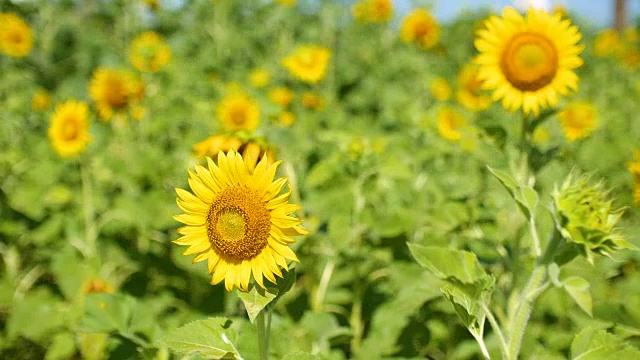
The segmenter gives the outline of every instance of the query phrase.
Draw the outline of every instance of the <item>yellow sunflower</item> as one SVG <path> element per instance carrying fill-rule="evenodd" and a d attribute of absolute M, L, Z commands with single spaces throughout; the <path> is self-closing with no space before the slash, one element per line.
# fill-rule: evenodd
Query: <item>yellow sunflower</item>
<path fill-rule="evenodd" d="M 311 91 L 309 91 L 302 94 L 301 101 L 302 105 L 307 108 L 317 111 L 322 111 L 325 107 L 326 104 L 324 99 L 318 94 Z"/>
<path fill-rule="evenodd" d="M 456 100 L 466 108 L 473 111 L 481 111 L 490 107 L 492 103 L 491 98 L 482 89 L 482 83 L 478 76 L 478 67 L 472 64 L 466 64 L 461 70 L 457 77 L 458 89 L 456 95 Z"/>
<path fill-rule="evenodd" d="M 13 13 L 0 13 L 0 51 L 5 54 L 14 57 L 26 57 L 30 52 L 33 45 L 33 32 L 29 24 L 15 14 Z"/>
<path fill-rule="evenodd" d="M 524 17 L 511 7 L 506 7 L 503 12 L 502 17 L 492 16 L 484 22 L 485 28 L 478 31 L 475 46 L 480 53 L 475 61 L 480 67 L 478 76 L 483 82 L 483 88 L 493 91 L 493 101 L 501 100 L 504 107 L 513 112 L 521 107 L 525 114 L 532 113 L 537 116 L 542 108 L 557 106 L 558 94 L 565 95 L 572 89 L 577 91 L 579 78 L 573 71 L 583 63 L 579 55 L 583 49 L 583 45 L 576 45 L 582 37 L 576 26 L 567 19 L 563 20 L 559 15 L 553 15 L 540 10 L 530 9 Z"/>
<path fill-rule="evenodd" d="M 132 74 L 126 71 L 104 68 L 98 68 L 93 74 L 89 86 L 89 93 L 91 98 L 94 102 L 101 119 L 109 121 L 115 112 L 122 112 L 128 110 L 128 107 L 133 100 L 137 100 L 144 92 L 144 85 L 140 86 L 141 82 L 137 81 Z"/>
<path fill-rule="evenodd" d="M 136 36 L 131 42 L 129 60 L 133 67 L 142 72 L 154 73 L 159 71 L 170 61 L 171 55 L 171 50 L 164 40 L 162 36 L 152 31 L 146 31 Z"/>
<path fill-rule="evenodd" d="M 99 278 L 94 277 L 86 279 L 82 287 L 82 291 L 84 294 L 105 293 L 114 293 L 114 288 L 106 280 Z"/>
<path fill-rule="evenodd" d="M 400 36 L 401 40 L 407 43 L 415 42 L 425 49 L 429 49 L 435 46 L 438 42 L 440 34 L 440 26 L 437 21 L 430 12 L 425 9 L 419 8 L 414 10 L 406 16 L 401 25 Z"/>
<path fill-rule="evenodd" d="M 48 137 L 54 149 L 60 157 L 69 157 L 77 155 L 83 152 L 86 148 L 91 139 L 88 129 L 89 127 L 89 120 L 88 105 L 84 102 L 73 100 L 67 100 L 57 106 L 51 118 L 51 122 L 48 131 Z"/>
<path fill-rule="evenodd" d="M 270 74 L 267 70 L 263 69 L 256 69 L 252 71 L 251 71 L 249 75 L 249 81 L 251 85 L 255 88 L 262 88 L 268 85 L 270 80 L 271 75 Z"/>
<path fill-rule="evenodd" d="M 355 19 L 361 22 L 368 23 L 382 23 L 387 21 L 392 17 L 393 11 L 393 4 L 391 0 L 359 0 L 352 8 L 352 13 Z"/>
<path fill-rule="evenodd" d="M 567 140 L 571 142 L 588 136 L 596 129 L 598 120 L 596 108 L 593 104 L 580 101 L 571 103 L 558 113 L 564 134 Z"/>
<path fill-rule="evenodd" d="M 291 7 L 295 6 L 297 2 L 297 0 L 273 0 L 273 2 L 284 6 Z"/>
<path fill-rule="evenodd" d="M 279 113 L 277 117 L 273 119 L 273 122 L 278 125 L 281 126 L 287 127 L 292 125 L 296 122 L 296 118 L 295 114 L 290 111 L 283 111 Z"/>
<path fill-rule="evenodd" d="M 621 43 L 620 37 L 618 33 L 615 29 L 604 29 L 596 35 L 594 40 L 592 49 L 595 56 L 604 57 L 612 56 L 618 53 L 620 49 Z"/>
<path fill-rule="evenodd" d="M 48 91 L 42 89 L 38 89 L 33 96 L 32 101 L 32 109 L 35 111 L 44 111 L 49 109 L 52 101 L 51 96 Z"/>
<path fill-rule="evenodd" d="M 312 45 L 300 46 L 294 53 L 282 59 L 282 65 L 296 78 L 302 81 L 310 83 L 316 83 L 324 78 L 326 73 L 331 54 L 330 50 L 323 47 Z"/>
<path fill-rule="evenodd" d="M 429 88 L 431 93 L 433 97 L 439 101 L 447 101 L 451 97 L 452 91 L 451 87 L 446 79 L 441 77 L 437 77 L 430 82 Z"/>
<path fill-rule="evenodd" d="M 634 159 L 626 164 L 628 169 L 632 176 L 633 180 L 633 193 L 634 203 L 638 206 L 640 206 L 640 150 L 636 150 L 634 153 Z"/>
<path fill-rule="evenodd" d="M 208 169 L 197 164 L 195 172 L 190 170 L 189 184 L 193 193 L 180 189 L 175 189 L 178 195 L 177 204 L 184 213 L 174 217 L 177 221 L 186 224 L 177 231 L 183 236 L 173 243 L 190 246 L 183 255 L 197 254 L 192 262 L 208 261 L 208 272 L 212 275 L 211 284 L 217 284 L 224 280 L 226 290 L 231 292 L 235 286 L 242 291 L 248 291 L 251 277 L 259 287 L 265 288 L 264 278 L 275 284 L 277 276 L 282 277 L 281 268 L 287 270 L 287 260 L 299 261 L 289 245 L 295 241 L 291 236 L 303 235 L 308 232 L 300 226 L 302 221 L 290 215 L 301 208 L 297 205 L 288 203 L 292 190 L 279 194 L 287 183 L 287 178 L 273 179 L 280 161 L 268 166 L 266 156 L 261 159 L 253 170 L 236 151 L 229 151 L 226 155 L 222 152 L 218 154 L 217 164 L 208 158 Z"/>
<path fill-rule="evenodd" d="M 221 100 L 216 109 L 218 118 L 226 129 L 234 131 L 246 130 L 251 131 L 255 130 L 260 125 L 260 110 L 259 106 L 254 100 L 244 93 L 232 93 Z"/>
<path fill-rule="evenodd" d="M 280 86 L 282 87 L 277 87 L 270 90 L 268 94 L 269 99 L 274 103 L 282 107 L 286 107 L 290 105 L 293 100 L 295 96 L 292 90 L 287 87 Z"/>
<path fill-rule="evenodd" d="M 448 106 L 444 106 L 439 109 L 437 116 L 437 121 L 438 131 L 441 136 L 446 139 L 453 142 L 458 141 L 462 139 L 464 130 L 468 127 L 468 122 L 462 113 Z"/>
<path fill-rule="evenodd" d="M 203 141 L 193 145 L 193 150 L 195 158 L 203 159 L 207 157 L 214 157 L 221 151 L 226 153 L 231 150 L 238 150 L 243 142 L 239 137 L 231 135 L 213 135 Z"/>

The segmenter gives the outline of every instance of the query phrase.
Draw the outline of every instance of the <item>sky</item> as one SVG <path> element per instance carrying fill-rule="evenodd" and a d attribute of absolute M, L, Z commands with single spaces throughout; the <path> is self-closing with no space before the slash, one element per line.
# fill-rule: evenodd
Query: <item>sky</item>
<path fill-rule="evenodd" d="M 552 6 L 556 4 L 563 5 L 572 12 L 576 13 L 596 25 L 608 26 L 613 23 L 614 13 L 614 0 L 528 0 L 534 2 L 546 2 Z M 434 13 L 439 20 L 444 21 L 451 20 L 463 9 L 473 9 L 483 7 L 489 7 L 499 12 L 503 8 L 509 5 L 513 5 L 518 2 L 525 2 L 522 0 L 518 1 L 510 0 L 432 0 Z M 630 13 L 629 21 L 640 15 L 640 0 L 627 0 L 629 15 Z M 400 12 L 404 12 L 412 7 L 411 0 L 396 0 L 394 3 Z"/>

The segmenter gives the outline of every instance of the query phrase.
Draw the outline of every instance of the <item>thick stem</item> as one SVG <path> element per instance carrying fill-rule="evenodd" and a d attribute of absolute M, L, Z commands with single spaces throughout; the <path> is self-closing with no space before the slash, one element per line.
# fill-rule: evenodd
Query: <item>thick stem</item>
<path fill-rule="evenodd" d="M 258 315 L 256 318 L 256 326 L 257 330 L 260 360 L 268 360 L 269 356 L 269 352 L 268 335 L 267 327 L 265 321 L 265 312 L 269 312 L 268 308 L 264 308 Z"/>
<path fill-rule="evenodd" d="M 85 255 L 88 257 L 94 257 L 97 251 L 96 247 L 97 233 L 97 229 L 95 221 L 95 213 L 93 201 L 93 197 L 91 179 L 88 168 L 89 166 L 87 162 L 83 161 L 81 165 L 81 177 L 83 201 L 83 207 L 85 231 L 85 241 L 86 251 Z"/>
<path fill-rule="evenodd" d="M 505 359 L 517 359 L 520 349 L 525 330 L 527 326 L 534 303 L 537 298 L 541 293 L 539 289 L 542 285 L 546 277 L 546 266 L 543 264 L 535 267 L 523 291 L 520 295 L 520 300 L 513 318 L 510 323 L 510 333 L 508 345 L 508 355 Z"/>

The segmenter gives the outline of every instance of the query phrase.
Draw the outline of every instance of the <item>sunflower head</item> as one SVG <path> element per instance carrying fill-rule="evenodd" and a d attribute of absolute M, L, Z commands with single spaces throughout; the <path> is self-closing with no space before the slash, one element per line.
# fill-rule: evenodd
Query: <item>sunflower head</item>
<path fill-rule="evenodd" d="M 288 7 L 292 7 L 296 5 L 297 4 L 297 0 L 273 0 L 274 3 L 284 6 Z"/>
<path fill-rule="evenodd" d="M 89 86 L 89 94 L 97 109 L 101 119 L 107 121 L 111 119 L 115 113 L 126 113 L 133 102 L 140 100 L 144 93 L 144 84 L 131 73 L 125 70 L 120 70 L 105 68 L 98 68 L 93 74 Z"/>
<path fill-rule="evenodd" d="M 440 34 L 440 26 L 437 21 L 430 12 L 425 9 L 419 8 L 414 10 L 406 16 L 401 25 L 400 36 L 401 40 L 407 43 L 416 43 L 425 49 L 429 49 L 435 46 L 438 42 Z"/>
<path fill-rule="evenodd" d="M 282 111 L 276 116 L 278 117 L 272 117 L 272 122 L 277 125 L 280 126 L 287 127 L 293 125 L 296 121 L 296 117 L 294 113 L 290 111 Z"/>
<path fill-rule="evenodd" d="M 321 111 L 325 109 L 326 104 L 324 99 L 318 94 L 311 91 L 309 91 L 302 94 L 301 101 L 302 105 L 306 108 L 311 109 L 317 111 Z"/>
<path fill-rule="evenodd" d="M 30 52 L 33 45 L 33 32 L 28 23 L 14 13 L 0 13 L 0 51 L 5 54 L 14 57 L 26 57 Z"/>
<path fill-rule="evenodd" d="M 382 23 L 387 21 L 393 16 L 393 4 L 391 0 L 359 0 L 352 8 L 352 13 L 355 19 L 364 23 Z"/>
<path fill-rule="evenodd" d="M 249 77 L 249 81 L 251 85 L 255 88 L 262 88 L 268 85 L 271 77 L 271 75 L 266 69 L 258 68 L 260 69 L 255 69 L 250 72 Z"/>
<path fill-rule="evenodd" d="M 255 130 L 260 125 L 260 109 L 258 104 L 250 97 L 244 93 L 232 92 L 232 93 L 223 98 L 217 106 L 216 113 L 219 120 L 227 130 L 236 131 L 240 131 L 244 130 L 250 132 Z"/>
<path fill-rule="evenodd" d="M 601 31 L 597 34 L 593 42 L 592 50 L 595 56 L 604 57 L 612 56 L 617 54 L 620 48 L 621 44 L 621 40 L 618 32 L 614 29 L 609 28 Z"/>
<path fill-rule="evenodd" d="M 511 112 L 521 108 L 525 114 L 532 113 L 537 116 L 542 108 L 557 106 L 558 94 L 565 95 L 571 90 L 578 90 L 578 78 L 574 70 L 583 63 L 579 56 L 584 47 L 576 44 L 582 38 L 577 28 L 567 19 L 562 19 L 560 15 L 553 15 L 541 10 L 530 9 L 524 17 L 511 7 L 506 7 L 503 12 L 502 17 L 492 16 L 485 22 L 485 28 L 477 32 L 475 46 L 480 53 L 475 61 L 480 67 L 478 75 L 485 89 L 493 90 L 493 100 L 502 100 L 503 106 Z"/>
<path fill-rule="evenodd" d="M 625 209 L 614 209 L 602 182 L 592 184 L 588 176 L 578 176 L 572 173 L 559 188 L 554 189 L 552 196 L 554 215 L 556 226 L 563 238 L 568 242 L 578 246 L 582 254 L 586 256 L 588 260 L 592 263 L 594 254 L 609 255 L 617 250 L 625 248 L 633 248 L 615 228 Z"/>
<path fill-rule="evenodd" d="M 133 67 L 142 72 L 154 73 L 160 70 L 170 61 L 171 55 L 171 51 L 169 47 L 161 36 L 155 32 L 151 31 L 147 31 L 140 34 L 131 42 L 129 60 Z"/>
<path fill-rule="evenodd" d="M 452 91 L 451 87 L 446 79 L 442 77 L 438 77 L 433 79 L 429 85 L 429 89 L 433 97 L 439 101 L 447 101 L 451 97 Z"/>
<path fill-rule="evenodd" d="M 456 110 L 448 106 L 442 106 L 437 113 L 437 125 L 439 134 L 446 139 L 453 142 L 461 140 L 464 132 L 469 126 L 467 121 L 463 114 Z"/>
<path fill-rule="evenodd" d="M 316 83 L 323 79 L 325 76 L 331 54 L 330 50 L 323 47 L 312 45 L 307 45 L 305 46 L 301 46 L 290 55 L 283 58 L 282 60 L 282 64 L 290 73 L 294 77 L 302 81 L 310 83 Z"/>
<path fill-rule="evenodd" d="M 51 122 L 48 131 L 48 137 L 54 149 L 60 157 L 71 157 L 82 153 L 86 148 L 91 139 L 88 129 L 89 125 L 89 120 L 88 105 L 84 102 L 73 100 L 67 100 L 57 106 L 51 118 Z"/>
<path fill-rule="evenodd" d="M 44 111 L 48 110 L 51 106 L 52 101 L 51 96 L 49 92 L 43 89 L 38 89 L 33 96 L 32 101 L 32 109 L 35 111 Z"/>
<path fill-rule="evenodd" d="M 472 111 L 480 111 L 485 110 L 491 106 L 492 102 L 490 97 L 482 89 L 482 83 L 478 76 L 478 67 L 472 64 L 466 64 L 460 71 L 457 77 L 457 81 L 458 89 L 456 95 L 456 100 L 463 106 Z"/>
<path fill-rule="evenodd" d="M 301 226 L 302 221 L 291 215 L 301 207 L 288 203 L 292 190 L 280 194 L 287 182 L 286 178 L 274 179 L 279 162 L 269 165 L 265 155 L 253 169 L 241 155 L 232 150 L 226 154 L 219 152 L 216 164 L 211 158 L 207 158 L 208 168 L 196 164 L 196 171 L 189 171 L 189 184 L 193 193 L 182 189 L 175 189 L 178 195 L 177 204 L 184 213 L 174 217 L 177 221 L 186 224 L 177 231 L 183 236 L 174 242 L 179 245 L 189 246 L 183 255 L 195 254 L 194 263 L 207 260 L 209 272 L 212 276 L 211 284 L 216 284 L 224 280 L 226 289 L 231 292 L 235 286 L 243 291 L 248 291 L 251 277 L 259 287 L 265 288 L 264 278 L 275 284 L 277 276 L 282 277 L 282 269 L 287 269 L 287 260 L 299 261 L 289 245 L 296 241 L 290 236 L 303 235 L 308 232 Z"/>
<path fill-rule="evenodd" d="M 199 159 L 204 159 L 207 157 L 214 157 L 221 151 L 225 153 L 231 150 L 237 150 L 242 145 L 243 141 L 239 137 L 232 135 L 213 135 L 203 141 L 193 145 L 193 156 Z"/>
<path fill-rule="evenodd" d="M 88 278 L 84 283 L 82 287 L 82 291 L 84 294 L 105 293 L 113 293 L 114 291 L 113 286 L 103 279 L 99 278 Z"/>
<path fill-rule="evenodd" d="M 271 89 L 268 94 L 269 99 L 274 103 L 282 107 L 286 107 L 290 105 L 293 100 L 295 96 L 292 90 L 287 87 L 282 86 L 276 87 Z"/>
<path fill-rule="evenodd" d="M 563 131 L 566 138 L 570 142 L 587 137 L 597 128 L 597 112 L 595 106 L 591 103 L 580 101 L 576 101 L 568 105 L 558 114 Z"/>

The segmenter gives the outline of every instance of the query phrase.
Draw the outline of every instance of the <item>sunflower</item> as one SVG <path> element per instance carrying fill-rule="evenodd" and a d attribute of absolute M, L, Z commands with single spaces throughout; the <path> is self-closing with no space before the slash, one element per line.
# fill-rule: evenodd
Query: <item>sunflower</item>
<path fill-rule="evenodd" d="M 437 116 L 437 121 L 438 131 L 441 136 L 446 139 L 453 142 L 458 141 L 462 139 L 464 130 L 468 127 L 468 123 L 462 113 L 448 106 L 444 106 L 439 109 Z"/>
<path fill-rule="evenodd" d="M 636 150 L 634 153 L 634 157 L 633 161 L 630 161 L 626 164 L 629 172 L 631 173 L 633 180 L 633 193 L 634 203 L 638 206 L 640 206 L 640 150 Z"/>
<path fill-rule="evenodd" d="M 62 157 L 70 157 L 82 153 L 86 148 L 91 139 L 88 130 L 89 124 L 88 105 L 84 102 L 73 100 L 69 100 L 57 105 L 54 113 L 51 118 L 51 122 L 48 131 L 48 136 L 55 151 Z"/>
<path fill-rule="evenodd" d="M 33 31 L 27 22 L 13 13 L 0 13 L 0 51 L 5 54 L 14 57 L 26 57 L 30 52 L 33 45 Z"/>
<path fill-rule="evenodd" d="M 32 109 L 35 111 L 44 111 L 49 109 L 52 101 L 49 92 L 43 89 L 38 89 L 33 96 L 32 101 Z"/>
<path fill-rule="evenodd" d="M 407 43 L 415 42 L 425 49 L 429 49 L 435 46 L 439 40 L 440 32 L 440 26 L 437 21 L 430 12 L 425 9 L 418 8 L 414 10 L 408 15 L 404 19 L 401 26 L 400 35 L 401 40 Z"/>
<path fill-rule="evenodd" d="M 262 88 L 268 85 L 270 80 L 271 75 L 270 74 L 267 70 L 263 69 L 256 69 L 252 71 L 251 71 L 249 75 L 249 81 L 251 85 L 255 88 Z"/>
<path fill-rule="evenodd" d="M 130 50 L 129 60 L 133 67 L 142 72 L 154 73 L 160 70 L 170 61 L 171 55 L 171 51 L 169 47 L 165 42 L 162 36 L 152 31 L 146 31 L 136 36 L 131 43 Z"/>
<path fill-rule="evenodd" d="M 207 157 L 214 157 L 221 151 L 226 153 L 231 150 L 238 150 L 243 142 L 239 137 L 232 135 L 213 135 L 203 141 L 193 145 L 194 158 L 204 159 Z"/>
<path fill-rule="evenodd" d="M 273 2 L 284 6 L 291 7 L 295 6 L 297 2 L 297 0 L 273 0 Z"/>
<path fill-rule="evenodd" d="M 268 166 L 265 155 L 253 169 L 234 151 L 229 151 L 226 155 L 222 152 L 218 154 L 217 164 L 207 157 L 208 169 L 197 164 L 196 171 L 189 171 L 189 184 L 194 194 L 182 189 L 175 189 L 178 195 L 177 204 L 184 213 L 173 217 L 178 221 L 187 225 L 177 230 L 183 236 L 173 242 L 179 245 L 189 245 L 184 255 L 197 254 L 192 262 L 208 261 L 208 270 L 212 277 L 211 284 L 219 284 L 224 278 L 226 291 L 232 291 L 235 286 L 242 291 L 248 291 L 251 278 L 261 287 L 265 288 L 263 277 L 275 284 L 277 276 L 282 277 L 281 268 L 287 270 L 287 260 L 299 261 L 289 245 L 296 241 L 290 237 L 308 233 L 300 225 L 302 221 L 290 215 L 301 207 L 288 203 L 292 190 L 279 194 L 287 182 L 286 178 L 273 179 L 280 161 Z"/>
<path fill-rule="evenodd" d="M 226 129 L 234 131 L 246 130 L 251 131 L 255 130 L 260 125 L 260 109 L 258 104 L 246 94 L 240 93 L 232 93 L 221 100 L 216 109 L 217 115 L 219 119 L 223 124 Z"/>
<path fill-rule="evenodd" d="M 612 56 L 618 53 L 620 49 L 621 44 L 621 40 L 618 32 L 614 29 L 605 29 L 598 33 L 593 41 L 593 45 L 592 50 L 595 56 L 604 57 Z"/>
<path fill-rule="evenodd" d="M 461 70 L 457 77 L 458 89 L 456 94 L 456 98 L 458 102 L 468 109 L 474 111 L 481 111 L 490 107 L 492 103 L 491 98 L 482 89 L 482 83 L 478 77 L 478 67 L 472 64 L 466 64 Z"/>
<path fill-rule="evenodd" d="M 393 3 L 389 0 L 359 0 L 352 8 L 352 13 L 355 19 L 361 22 L 368 23 L 382 23 L 387 21 L 392 17 L 393 11 Z"/>
<path fill-rule="evenodd" d="M 287 127 L 292 125 L 296 122 L 296 118 L 295 114 L 290 111 L 283 111 L 278 114 L 278 116 L 273 119 L 273 122 L 278 125 L 281 126 Z"/>
<path fill-rule="evenodd" d="M 595 106 L 590 103 L 579 101 L 570 104 L 560 111 L 558 115 L 560 119 L 560 123 L 563 129 L 564 134 L 567 140 L 571 142 L 589 136 L 595 129 L 597 125 L 597 112 Z"/>
<path fill-rule="evenodd" d="M 84 294 L 105 293 L 114 293 L 114 288 L 106 280 L 99 278 L 93 277 L 86 280 L 82 286 L 82 291 Z"/>
<path fill-rule="evenodd" d="M 572 89 L 577 91 L 579 78 L 573 71 L 584 63 L 579 56 L 584 47 L 577 44 L 581 37 L 577 27 L 571 24 L 569 19 L 562 20 L 560 15 L 552 15 L 540 10 L 530 9 L 524 17 L 511 7 L 504 8 L 502 17 L 492 16 L 484 22 L 485 28 L 479 31 L 474 45 L 480 53 L 474 61 L 481 66 L 477 75 L 483 83 L 483 88 L 493 91 L 493 101 L 501 100 L 504 107 L 513 112 L 521 107 L 525 114 L 532 113 L 537 116 L 542 108 L 558 105 L 558 94 L 565 95 Z"/>
<path fill-rule="evenodd" d="M 89 88 L 89 92 L 90 96 L 94 102 L 100 116 L 104 120 L 110 120 L 115 112 L 119 112 L 126 111 L 133 100 L 136 100 L 144 94 L 144 85 L 135 79 L 132 74 L 126 71 L 104 68 L 99 68 L 93 73 Z"/>
<path fill-rule="evenodd" d="M 310 83 L 316 83 L 324 78 L 325 76 L 331 54 L 330 50 L 323 47 L 312 45 L 300 46 L 295 52 L 290 55 L 283 58 L 281 62 L 284 67 L 296 78 L 302 81 Z"/>
<path fill-rule="evenodd" d="M 282 87 L 277 87 L 270 90 L 268 94 L 269 99 L 274 103 L 282 107 L 286 107 L 290 105 L 293 100 L 295 96 L 292 90 L 287 87 L 280 86 Z"/>
<path fill-rule="evenodd" d="M 324 99 L 318 94 L 314 92 L 309 91 L 302 94 L 301 101 L 302 105 L 307 108 L 317 111 L 321 111 L 325 108 L 326 104 Z"/>
<path fill-rule="evenodd" d="M 451 87 L 446 79 L 441 77 L 437 77 L 430 82 L 429 88 L 431 93 L 433 97 L 439 101 L 447 101 L 451 96 L 452 91 Z"/>

